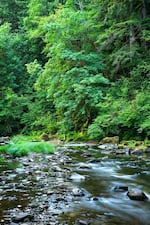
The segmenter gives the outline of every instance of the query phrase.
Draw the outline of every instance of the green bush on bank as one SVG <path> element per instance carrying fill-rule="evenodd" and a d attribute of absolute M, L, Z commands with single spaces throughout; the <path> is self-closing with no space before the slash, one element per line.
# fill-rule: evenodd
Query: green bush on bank
<path fill-rule="evenodd" d="M 54 153 L 55 149 L 54 145 L 50 144 L 52 143 L 45 142 L 41 142 L 23 141 L 21 142 L 20 138 L 19 141 L 15 143 L 13 142 L 10 144 L 4 146 L 0 146 L 0 153 L 4 153 L 8 154 L 13 157 L 18 157 L 25 156 L 32 152 L 38 153 L 42 153 L 47 154 Z"/>

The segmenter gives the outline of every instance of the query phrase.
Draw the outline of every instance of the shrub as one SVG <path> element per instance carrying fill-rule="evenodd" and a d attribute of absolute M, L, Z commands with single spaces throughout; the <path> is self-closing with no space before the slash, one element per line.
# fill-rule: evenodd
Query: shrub
<path fill-rule="evenodd" d="M 0 152 L 2 153 L 6 153 L 12 156 L 13 157 L 19 157 L 27 155 L 32 152 L 48 154 L 50 153 L 54 153 L 55 149 L 54 145 L 50 144 L 52 143 L 44 142 L 40 142 L 22 141 L 24 142 L 18 141 L 18 143 L 12 143 L 8 145 L 2 146 L 0 146 Z"/>

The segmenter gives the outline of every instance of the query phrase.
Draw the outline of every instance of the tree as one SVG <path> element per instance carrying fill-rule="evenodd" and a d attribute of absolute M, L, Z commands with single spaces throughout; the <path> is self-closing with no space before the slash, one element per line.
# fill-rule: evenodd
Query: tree
<path fill-rule="evenodd" d="M 59 125 L 62 132 L 71 130 L 79 131 L 86 128 L 96 114 L 96 105 L 100 100 L 106 87 L 110 82 L 103 76 L 104 66 L 102 55 L 97 52 L 93 52 L 93 48 L 94 44 L 92 40 L 90 40 L 89 35 L 90 30 L 89 27 L 88 15 L 86 11 L 71 9 L 73 8 L 67 7 L 58 9 L 56 13 L 48 17 L 45 26 L 46 33 L 45 38 L 46 45 L 45 50 L 47 52 L 48 60 L 43 71 L 37 80 L 37 85 L 42 89 L 46 89 L 49 97 L 53 96 L 54 105 L 57 111 L 57 116 Z"/>
<path fill-rule="evenodd" d="M 1 0 L 0 9 L 0 23 L 1 25 L 7 22 L 11 24 L 11 27 L 12 31 L 18 30 L 23 24 L 23 19 L 26 15 L 27 9 L 28 0 L 9 0 Z"/>

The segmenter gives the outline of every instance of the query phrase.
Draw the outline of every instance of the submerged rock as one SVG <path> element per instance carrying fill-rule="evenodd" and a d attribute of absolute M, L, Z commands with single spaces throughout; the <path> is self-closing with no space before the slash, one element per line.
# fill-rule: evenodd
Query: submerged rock
<path fill-rule="evenodd" d="M 98 201 L 99 199 L 99 198 L 95 196 L 96 197 L 94 197 L 90 200 L 94 201 Z"/>
<path fill-rule="evenodd" d="M 101 162 L 101 160 L 96 158 L 94 158 L 90 160 L 89 159 L 88 163 L 97 163 Z"/>
<path fill-rule="evenodd" d="M 136 200 L 141 201 L 147 200 L 148 198 L 145 194 L 145 193 L 140 190 L 136 189 L 133 189 L 127 192 L 127 196 L 132 200 Z"/>
<path fill-rule="evenodd" d="M 79 165 L 79 169 L 91 169 L 93 167 L 91 165 L 84 163 L 82 163 Z"/>
<path fill-rule="evenodd" d="M 115 186 L 114 189 L 114 191 L 119 192 L 129 191 L 128 190 L 128 186 Z"/>

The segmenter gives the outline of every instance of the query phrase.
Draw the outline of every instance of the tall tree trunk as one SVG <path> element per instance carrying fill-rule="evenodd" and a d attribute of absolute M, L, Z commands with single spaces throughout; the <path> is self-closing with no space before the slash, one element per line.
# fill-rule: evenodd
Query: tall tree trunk
<path fill-rule="evenodd" d="M 130 50 L 131 50 L 133 45 L 135 41 L 134 27 L 133 24 L 130 24 L 130 41 L 129 39 L 130 46 Z M 130 18 L 132 19 L 133 5 L 133 0 L 130 0 Z"/>
<path fill-rule="evenodd" d="M 142 19 L 144 20 L 146 17 L 147 12 L 146 11 L 146 1 L 144 0 L 142 0 Z M 143 47 L 144 45 L 145 50 L 149 50 L 148 49 L 146 41 L 142 41 Z M 141 31 L 142 33 L 142 28 L 143 28 L 141 24 Z"/>
<path fill-rule="evenodd" d="M 142 0 L 142 14 L 144 20 L 146 17 L 146 4 L 145 0 Z"/>

